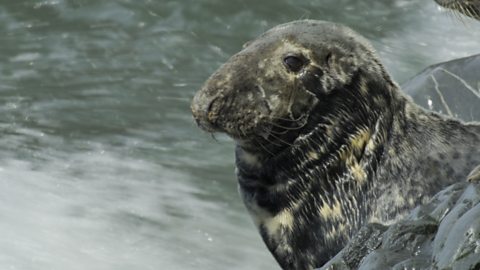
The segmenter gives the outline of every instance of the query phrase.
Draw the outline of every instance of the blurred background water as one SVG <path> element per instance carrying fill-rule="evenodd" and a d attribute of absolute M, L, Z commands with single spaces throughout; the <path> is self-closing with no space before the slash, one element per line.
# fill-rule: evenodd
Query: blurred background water
<path fill-rule="evenodd" d="M 279 269 L 262 242 L 237 195 L 233 162 L 233 142 L 224 136 L 218 136 L 216 141 L 196 128 L 189 111 L 190 100 L 205 79 L 245 42 L 277 24 L 303 18 L 329 20 L 347 24 L 371 40 L 395 79 L 401 83 L 430 64 L 479 53 L 480 24 L 468 19 L 457 20 L 430 1 L 407 0 L 369 1 L 343 0 L 249 0 L 229 1 L 207 0 L 161 1 L 145 0 L 75 0 L 19 1 L 2 0 L 0 8 L 0 269 L 64 270 L 71 269 Z"/>

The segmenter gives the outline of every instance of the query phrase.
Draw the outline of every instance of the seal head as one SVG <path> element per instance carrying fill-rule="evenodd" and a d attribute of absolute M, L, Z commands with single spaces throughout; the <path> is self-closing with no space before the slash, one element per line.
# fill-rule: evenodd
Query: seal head
<path fill-rule="evenodd" d="M 262 144 L 265 152 L 276 153 L 283 148 L 264 141 L 281 140 L 290 143 L 297 137 L 300 130 L 305 127 L 310 113 L 320 100 L 325 100 L 334 90 L 351 83 L 353 76 L 361 66 L 366 73 L 383 74 L 389 77 L 374 56 L 372 48 L 368 42 L 345 26 L 324 21 L 299 21 L 278 26 L 245 45 L 243 50 L 236 54 L 209 78 L 203 87 L 195 96 L 192 103 L 192 112 L 199 126 L 209 132 L 225 132 L 246 148 L 257 148 Z M 272 134 L 278 138 L 272 138 Z"/>

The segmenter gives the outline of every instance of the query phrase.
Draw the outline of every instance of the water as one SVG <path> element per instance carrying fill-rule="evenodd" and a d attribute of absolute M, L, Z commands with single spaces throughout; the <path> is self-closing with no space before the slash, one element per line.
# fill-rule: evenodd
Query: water
<path fill-rule="evenodd" d="M 270 0 L 219 1 L 209 0 L 171 1 L 129 0 L 107 1 L 83 0 L 16 1 L 2 0 L 0 6 L 0 238 L 0 269 L 64 270 L 69 269 L 279 269 L 262 242 L 238 198 L 233 170 L 233 145 L 230 139 L 219 135 L 216 141 L 195 127 L 189 112 L 189 102 L 204 80 L 246 41 L 277 24 L 301 18 L 332 20 L 350 25 L 371 40 L 396 80 L 402 82 L 430 64 L 479 53 L 480 24 L 467 19 L 459 21 L 436 7 L 433 1 L 402 0 L 378 1 L 335 0 L 319 1 Z"/>

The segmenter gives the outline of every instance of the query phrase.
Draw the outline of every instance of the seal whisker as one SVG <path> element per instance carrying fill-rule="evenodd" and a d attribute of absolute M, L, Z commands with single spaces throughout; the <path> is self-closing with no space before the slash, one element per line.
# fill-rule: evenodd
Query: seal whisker
<path fill-rule="evenodd" d="M 272 116 L 269 117 L 273 120 L 277 120 L 286 121 L 297 122 L 301 120 L 302 119 L 307 116 L 305 113 L 304 113 L 299 116 L 299 117 L 295 119 L 296 118 L 286 119 L 288 118 L 284 118 Z"/>
<path fill-rule="evenodd" d="M 278 131 L 274 131 L 273 129 L 269 131 L 271 132 L 269 133 L 272 133 L 278 135 L 284 135 L 288 133 L 290 131 L 288 130 Z"/>
<path fill-rule="evenodd" d="M 274 155 L 269 149 L 268 151 L 268 148 L 264 146 L 261 142 L 254 138 L 253 141 L 254 145 L 255 143 L 256 145 L 261 147 L 265 152 L 271 156 L 275 156 Z"/>
<path fill-rule="evenodd" d="M 267 123 L 269 124 L 276 127 L 281 128 L 285 130 L 297 130 L 302 128 L 306 125 L 308 121 L 303 121 L 303 123 L 301 123 L 301 125 L 294 127 L 289 127 L 283 126 L 277 123 L 271 121 Z"/>
<path fill-rule="evenodd" d="M 288 146 L 289 146 L 293 147 L 294 145 L 288 142 L 287 142 L 283 139 L 277 136 L 272 133 L 269 134 L 275 139 L 287 145 Z"/>
<path fill-rule="evenodd" d="M 263 139 L 269 143 L 274 145 L 278 147 L 281 147 L 282 145 L 268 139 L 268 137 L 272 135 L 271 132 L 271 130 L 267 129 L 264 130 L 265 133 L 261 136 L 262 138 Z M 259 139 L 256 140 L 259 141 Z"/>
<path fill-rule="evenodd" d="M 273 144 L 274 146 L 281 147 L 282 145 L 280 141 L 280 144 L 268 139 L 269 138 L 265 138 L 265 142 L 266 141 L 269 143 Z M 269 136 L 271 135 L 273 134 L 269 134 Z"/>

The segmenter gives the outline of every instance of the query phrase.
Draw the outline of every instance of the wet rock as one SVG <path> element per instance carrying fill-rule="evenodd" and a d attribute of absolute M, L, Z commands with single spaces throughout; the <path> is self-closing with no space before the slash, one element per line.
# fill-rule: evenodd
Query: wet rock
<path fill-rule="evenodd" d="M 433 197 L 429 203 L 416 208 L 405 218 L 389 226 L 385 226 L 378 224 L 369 224 L 361 229 L 360 231 L 338 255 L 320 269 L 325 270 L 380 269 L 443 269 L 476 270 L 480 269 L 480 183 L 470 184 L 466 183 L 458 183 L 448 187 Z"/>
<path fill-rule="evenodd" d="M 471 56 L 433 65 L 429 67 L 403 84 L 402 89 L 414 99 L 416 103 L 425 108 L 468 121 L 480 121 L 480 78 L 477 73 L 480 69 L 480 54 Z"/>

